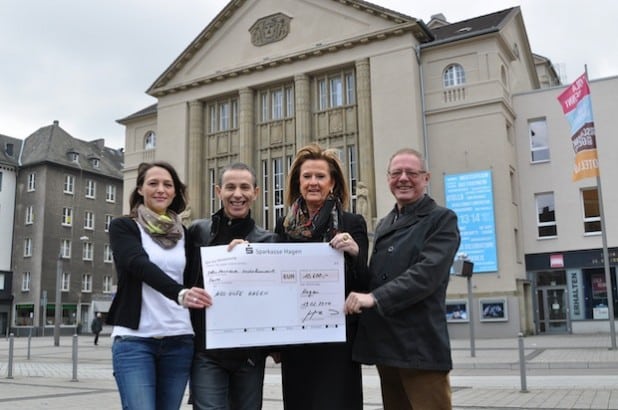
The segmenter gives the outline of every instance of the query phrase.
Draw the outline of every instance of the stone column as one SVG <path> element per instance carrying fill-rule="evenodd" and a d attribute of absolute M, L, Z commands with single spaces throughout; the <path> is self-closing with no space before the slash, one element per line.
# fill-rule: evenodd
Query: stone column
<path fill-rule="evenodd" d="M 184 215 L 187 220 L 197 219 L 205 217 L 201 211 L 205 209 L 204 203 L 207 199 L 203 197 L 203 176 L 202 167 L 204 155 L 203 151 L 203 136 L 204 126 L 203 103 L 199 101 L 189 101 L 189 141 L 188 145 L 187 184 L 189 200 L 191 208 L 187 210 L 188 215 Z"/>
<path fill-rule="evenodd" d="M 239 161 L 249 164 L 255 168 L 254 160 L 257 156 L 254 156 L 255 142 L 256 135 L 255 134 L 254 107 L 254 93 L 252 89 L 248 88 L 239 89 L 239 141 L 240 146 Z"/>
<path fill-rule="evenodd" d="M 313 136 L 311 134 L 311 98 L 309 81 L 309 77 L 304 74 L 299 74 L 294 77 L 295 85 L 295 111 L 296 145 L 295 150 L 308 144 L 313 140 Z"/>
<path fill-rule="evenodd" d="M 368 197 L 369 201 L 367 213 L 368 217 L 366 222 L 370 231 L 373 231 L 373 220 L 376 214 L 376 205 L 374 149 L 373 142 L 371 110 L 371 98 L 370 67 L 368 59 L 362 59 L 355 62 L 356 70 L 356 87 L 358 114 L 358 179 L 364 182 L 368 191 Z"/>

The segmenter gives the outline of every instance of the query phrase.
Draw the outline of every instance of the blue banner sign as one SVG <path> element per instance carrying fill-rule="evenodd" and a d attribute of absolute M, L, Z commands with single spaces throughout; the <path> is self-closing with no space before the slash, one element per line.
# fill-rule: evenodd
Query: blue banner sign
<path fill-rule="evenodd" d="M 461 234 L 461 244 L 457 254 L 464 253 L 474 264 L 473 271 L 477 273 L 482 272 L 494 272 L 498 270 L 497 259 L 496 230 L 495 225 L 492 180 L 491 170 L 459 174 L 445 175 L 444 179 L 445 187 L 446 206 L 454 211 L 458 217 L 458 223 Z"/>

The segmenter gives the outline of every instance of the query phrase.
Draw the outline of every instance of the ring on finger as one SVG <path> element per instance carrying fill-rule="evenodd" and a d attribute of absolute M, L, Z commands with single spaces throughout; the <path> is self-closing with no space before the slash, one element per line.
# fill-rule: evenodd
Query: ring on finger
<path fill-rule="evenodd" d="M 346 232 L 345 234 L 343 234 L 342 239 L 345 243 L 346 242 L 350 239 L 350 237 Z"/>

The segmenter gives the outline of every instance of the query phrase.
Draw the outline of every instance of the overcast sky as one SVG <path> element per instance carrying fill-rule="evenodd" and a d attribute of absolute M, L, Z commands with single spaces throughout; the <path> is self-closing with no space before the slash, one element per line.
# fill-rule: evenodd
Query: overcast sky
<path fill-rule="evenodd" d="M 22 139 L 55 120 L 74 137 L 85 140 L 105 138 L 107 146 L 118 148 L 124 146 L 124 127 L 115 122 L 157 101 L 144 92 L 228 2 L 223 0 L 115 0 L 98 1 L 77 0 L 0 0 L 0 134 Z M 375 0 L 374 3 L 428 22 L 433 14 L 443 13 L 450 23 L 516 6 L 521 7 L 532 51 L 548 58 L 564 72 L 567 82 L 571 82 L 587 68 L 591 79 L 618 75 L 618 24 L 614 21 L 618 15 L 618 0 L 473 0 Z"/>

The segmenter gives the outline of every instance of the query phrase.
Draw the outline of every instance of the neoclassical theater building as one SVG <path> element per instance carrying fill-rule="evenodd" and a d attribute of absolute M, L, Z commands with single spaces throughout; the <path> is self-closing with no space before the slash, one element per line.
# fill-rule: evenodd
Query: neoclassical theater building
<path fill-rule="evenodd" d="M 126 126 L 124 197 L 134 188 L 138 163 L 163 159 L 176 165 L 188 186 L 191 206 L 186 220 L 207 217 L 220 207 L 214 188 L 223 166 L 239 160 L 255 167 L 262 192 L 252 212 L 258 223 L 270 229 L 284 212 L 285 177 L 297 149 L 311 142 L 338 149 L 352 193 L 351 211 L 364 214 L 371 234 L 377 220 L 395 205 L 386 183 L 386 169 L 389 156 L 400 147 L 412 147 L 425 154 L 431 174 L 430 195 L 458 212 L 463 237 L 462 250 L 475 264 L 471 279 L 453 275 L 448 291 L 448 316 L 452 336 L 466 336 L 472 320 L 477 335 L 489 337 L 530 333 L 595 331 L 607 326 L 607 295 L 599 259 L 601 244 L 598 198 L 595 179 L 571 183 L 572 153 L 569 128 L 555 97 L 565 88 L 548 58 L 533 53 L 519 6 L 451 24 L 441 13 L 427 22 L 365 1 L 355 0 L 231 0 L 146 90 L 157 102 L 117 121 Z M 617 83 L 616 78 L 591 81 L 602 165 L 615 166 L 616 154 L 601 149 L 602 133 L 608 133 L 616 107 Z M 603 192 L 608 204 L 618 199 L 611 187 Z M 617 211 L 607 208 L 606 220 L 617 222 Z M 610 246 L 618 246 L 618 238 L 608 230 Z"/>

